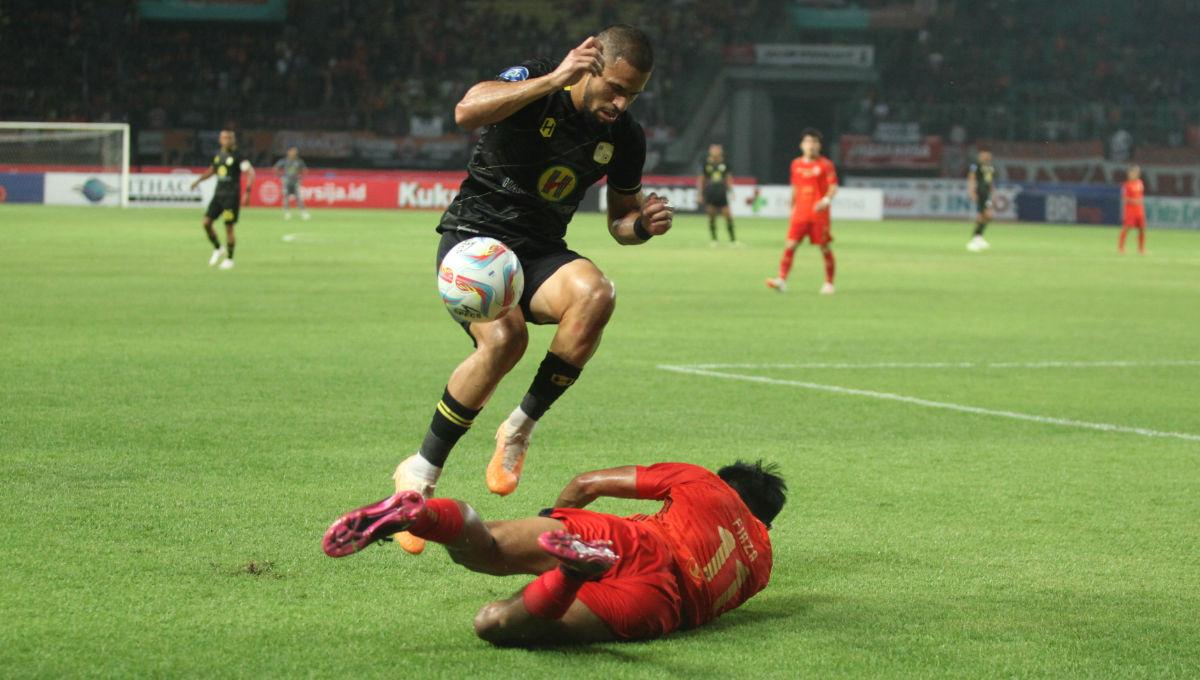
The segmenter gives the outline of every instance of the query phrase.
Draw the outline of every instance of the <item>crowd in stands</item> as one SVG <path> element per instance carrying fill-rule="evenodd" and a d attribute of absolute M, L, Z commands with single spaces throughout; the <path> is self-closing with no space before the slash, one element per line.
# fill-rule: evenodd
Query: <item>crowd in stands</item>
<path fill-rule="evenodd" d="M 531 57 L 559 58 L 597 28 L 618 21 L 642 26 L 656 40 L 657 68 L 637 113 L 649 132 L 663 134 L 686 121 L 687 109 L 666 104 L 682 81 L 699 76 L 702 64 L 719 65 L 722 46 L 747 39 L 759 1 L 730 3 L 713 0 L 656 1 L 568 0 L 558 3 L 487 0 L 292 0 L 286 22 L 257 24 L 148 21 L 140 17 L 136 0 L 41 2 L 37 0 L 13 0 L 0 5 L 0 55 L 9 66 L 0 73 L 0 118 L 31 117 L 44 120 L 126 120 L 143 129 L 214 127 L 230 123 L 243 127 L 367 130 L 390 135 L 437 136 L 453 129 L 453 105 L 470 85 Z"/>

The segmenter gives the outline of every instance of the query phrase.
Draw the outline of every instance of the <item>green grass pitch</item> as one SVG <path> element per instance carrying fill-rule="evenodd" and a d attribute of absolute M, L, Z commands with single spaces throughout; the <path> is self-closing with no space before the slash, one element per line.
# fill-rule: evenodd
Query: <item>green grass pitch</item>
<path fill-rule="evenodd" d="M 494 579 L 459 570 L 436 545 L 416 559 L 388 545 L 336 562 L 319 551 L 322 530 L 342 511 L 390 493 L 390 471 L 418 445 L 446 377 L 471 346 L 437 300 L 434 271 L 436 213 L 315 211 L 312 222 L 286 221 L 273 209 L 244 210 L 235 271 L 212 271 L 198 211 L 0 207 L 0 510 L 5 522 L 0 554 L 0 674 L 8 677 L 113 676 L 406 677 L 1196 677 L 1200 663 L 1200 233 L 1151 231 L 1148 256 L 1117 256 L 1113 229 L 996 224 L 987 254 L 966 253 L 969 224 L 907 222 L 837 224 L 838 294 L 821 297 L 821 257 L 809 246 L 799 252 L 788 294 L 768 292 L 784 228 L 779 220 L 740 220 L 746 248 L 710 247 L 702 218 L 680 217 L 672 234 L 635 249 L 611 243 L 598 216 L 579 216 L 568 239 L 616 281 L 619 305 L 596 358 L 539 427 L 521 488 L 507 499 L 488 495 L 483 480 L 495 424 L 520 400 L 554 329 L 533 328 L 529 351 L 451 458 L 438 492 L 472 501 L 486 518 L 526 516 L 549 504 L 574 472 L 613 465 L 680 459 L 714 467 L 741 456 L 780 462 L 793 493 L 773 532 L 776 568 L 769 589 L 709 627 L 650 643 L 545 651 L 496 650 L 473 637 L 469 621 L 480 605 L 518 590 L 526 578 Z M 596 509 L 631 513 L 636 503 L 601 502 Z"/>

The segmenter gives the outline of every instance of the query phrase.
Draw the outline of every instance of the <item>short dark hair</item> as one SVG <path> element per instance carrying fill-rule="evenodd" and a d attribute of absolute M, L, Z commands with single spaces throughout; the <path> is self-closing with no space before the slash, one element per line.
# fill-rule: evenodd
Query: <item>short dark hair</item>
<path fill-rule="evenodd" d="M 801 135 L 801 141 L 806 137 L 811 136 L 815 138 L 820 142 L 823 142 L 823 136 L 821 132 L 815 128 L 811 127 L 807 127 L 802 130 Z"/>
<path fill-rule="evenodd" d="M 649 73 L 654 67 L 654 55 L 650 40 L 646 33 L 635 27 L 627 24 L 613 24 L 602 29 L 596 36 L 604 48 L 604 58 L 607 63 L 613 63 L 621 58 L 642 73 Z"/>
<path fill-rule="evenodd" d="M 779 467 L 774 464 L 766 464 L 761 459 L 752 463 L 738 460 L 734 464 L 720 468 L 716 474 L 728 485 L 736 491 L 753 515 L 769 527 L 786 502 L 787 485 L 779 473 Z"/>

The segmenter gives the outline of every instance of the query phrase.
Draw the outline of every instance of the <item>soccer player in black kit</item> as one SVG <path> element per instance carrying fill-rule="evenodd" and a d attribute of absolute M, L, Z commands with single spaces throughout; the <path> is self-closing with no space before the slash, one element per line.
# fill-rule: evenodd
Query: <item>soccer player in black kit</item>
<path fill-rule="evenodd" d="M 979 252 L 991 247 L 983 237 L 983 233 L 993 216 L 991 198 L 994 181 L 995 170 L 992 164 L 992 155 L 990 151 L 979 150 L 977 162 L 970 166 L 967 177 L 969 197 L 976 204 L 977 212 L 974 234 L 966 248 L 972 252 Z"/>
<path fill-rule="evenodd" d="M 720 144 L 711 144 L 697 181 L 702 203 L 709 220 L 709 226 L 712 246 L 718 244 L 716 217 L 719 213 L 724 217 L 729 238 L 731 244 L 737 244 L 732 216 L 728 198 L 733 180 L 732 174 L 724 157 L 723 148 Z"/>
<path fill-rule="evenodd" d="M 241 174 L 245 171 L 248 175 L 245 190 L 244 202 L 249 203 L 255 172 L 250 162 L 237 148 L 235 133 L 231 130 L 221 130 L 219 134 L 219 151 L 214 157 L 209 169 L 192 183 L 192 190 L 196 189 L 200 182 L 215 175 L 217 179 L 217 185 L 203 219 L 203 226 L 214 249 L 209 261 L 209 266 L 219 265 L 219 269 L 232 269 L 234 265 L 234 250 L 236 243 L 234 229 L 240 213 Z M 226 224 L 226 247 L 222 248 L 212 223 L 220 217 Z"/>
<path fill-rule="evenodd" d="M 456 122 L 464 129 L 484 128 L 468 165 L 468 177 L 436 228 L 441 235 L 435 267 L 455 244 L 478 235 L 496 238 L 511 247 L 521 261 L 526 285 L 518 308 L 496 320 L 465 325 L 476 348 L 452 373 L 418 452 L 401 462 L 394 475 L 396 491 L 416 491 L 430 497 L 451 449 L 472 424 L 499 383 L 524 355 L 528 339 L 526 324 L 557 324 L 556 333 L 524 398 L 498 429 L 494 454 L 485 476 L 490 491 L 505 496 L 517 488 L 533 428 L 554 402 L 576 381 L 595 350 L 615 305 L 615 288 L 594 263 L 568 248 L 563 237 L 586 188 L 607 175 L 607 228 L 621 245 L 639 245 L 670 230 L 674 213 L 663 197 L 641 194 L 641 177 L 646 151 L 643 129 L 626 111 L 650 79 L 654 56 L 647 35 L 630 25 L 613 25 L 582 42 L 559 63 L 536 59 L 507 68 L 496 79 L 475 84 L 455 107 Z M 421 552 L 425 541 L 403 532 L 395 538 L 410 553 Z"/>

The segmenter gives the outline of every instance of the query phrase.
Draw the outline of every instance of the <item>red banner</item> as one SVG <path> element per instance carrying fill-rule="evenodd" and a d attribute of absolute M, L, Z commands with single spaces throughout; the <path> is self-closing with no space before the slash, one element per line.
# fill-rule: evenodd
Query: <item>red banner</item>
<path fill-rule="evenodd" d="M 865 135 L 843 135 L 840 140 L 841 164 L 844 168 L 857 169 L 883 169 L 887 168 L 931 170 L 939 169 L 942 155 L 942 139 L 938 136 L 927 136 L 916 142 L 896 142 L 876 141 Z"/>

